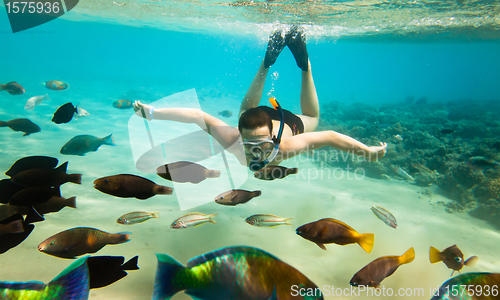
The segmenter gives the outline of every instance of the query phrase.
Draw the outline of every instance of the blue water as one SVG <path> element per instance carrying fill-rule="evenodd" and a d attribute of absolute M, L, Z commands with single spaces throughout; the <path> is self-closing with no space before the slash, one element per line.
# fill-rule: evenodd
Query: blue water
<path fill-rule="evenodd" d="M 12 34 L 5 14 L 0 14 L 0 26 L 2 30 L 0 54 L 2 58 L 0 65 L 2 82 L 14 80 L 25 84 L 28 92 L 31 84 L 22 78 L 28 76 L 37 78 L 41 81 L 51 78 L 60 78 L 68 82 L 87 81 L 89 85 L 100 84 L 114 86 L 114 89 L 106 89 L 101 92 L 118 97 L 127 89 L 145 89 L 165 95 L 191 88 L 215 90 L 219 93 L 236 97 L 235 102 L 242 98 L 264 56 L 266 43 L 256 38 L 205 33 L 183 33 L 147 28 L 140 28 L 87 22 L 77 23 L 59 19 L 23 32 Z M 426 43 L 384 42 L 380 43 L 355 41 L 316 41 L 312 37 L 308 49 L 320 103 L 333 101 L 350 102 L 357 101 L 374 103 L 400 101 L 411 95 L 417 98 L 426 96 L 431 101 L 445 101 L 465 99 L 473 99 L 483 101 L 500 99 L 500 90 L 496 87 L 500 81 L 500 41 L 470 43 L 466 41 L 453 41 Z M 275 84 L 275 94 L 287 107 L 298 108 L 298 96 L 300 89 L 300 73 L 290 52 L 285 48 L 271 72 L 278 71 L 279 77 Z M 271 88 L 266 86 L 265 93 Z"/>

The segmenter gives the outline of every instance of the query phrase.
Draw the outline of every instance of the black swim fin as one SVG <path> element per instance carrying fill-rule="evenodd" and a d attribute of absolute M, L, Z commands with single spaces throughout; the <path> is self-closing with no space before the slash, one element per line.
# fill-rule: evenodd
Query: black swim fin
<path fill-rule="evenodd" d="M 267 68 L 274 64 L 277 58 L 285 46 L 286 44 L 284 39 L 283 38 L 281 30 L 277 29 L 279 30 L 274 31 L 271 36 L 270 36 L 264 61 L 264 67 Z"/>
<path fill-rule="evenodd" d="M 302 31 L 298 26 L 293 26 L 287 33 L 285 36 L 285 42 L 291 51 L 296 61 L 298 66 L 304 71 L 308 71 L 308 55 L 306 45 L 306 39 L 305 35 Z"/>

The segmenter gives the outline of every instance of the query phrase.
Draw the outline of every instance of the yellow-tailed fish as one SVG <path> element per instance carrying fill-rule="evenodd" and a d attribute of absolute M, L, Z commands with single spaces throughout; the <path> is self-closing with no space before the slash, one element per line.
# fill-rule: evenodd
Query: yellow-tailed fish
<path fill-rule="evenodd" d="M 87 262 L 88 256 L 79 259 L 73 263 L 62 272 L 55 278 L 47 284 L 32 281 L 28 282 L 0 282 L 0 299 L 12 300 L 17 299 L 55 300 L 86 300 L 89 296 L 89 272 Z"/>
<path fill-rule="evenodd" d="M 209 222 L 216 224 L 217 224 L 213 219 L 213 217 L 218 214 L 207 215 L 200 213 L 189 213 L 179 218 L 172 223 L 170 227 L 173 229 L 177 229 L 193 227 Z"/>
<path fill-rule="evenodd" d="M 292 219 L 294 218 L 284 218 L 273 215 L 265 214 L 255 214 L 245 219 L 245 221 L 249 224 L 254 226 L 267 227 L 273 227 L 281 225 L 291 225 L 293 224 L 287 222 Z"/>
<path fill-rule="evenodd" d="M 152 300 L 160 300 L 169 299 L 178 292 L 183 291 L 190 296 L 197 299 L 236 299 L 240 300 L 301 299 L 323 299 L 320 289 L 310 280 L 298 270 L 268 253 L 256 248 L 240 246 L 236 247 L 228 247 L 193 258 L 184 266 L 166 254 L 157 254 L 158 263 Z M 293 286 L 304 291 L 310 291 L 310 297 L 303 297 L 298 293 L 293 293 Z"/>
<path fill-rule="evenodd" d="M 152 218 L 159 218 L 159 213 L 153 213 L 141 211 L 136 211 L 134 212 L 128 213 L 124 215 L 117 219 L 117 223 L 125 225 L 131 225 L 144 222 Z"/>
<path fill-rule="evenodd" d="M 415 253 L 414 248 L 410 248 L 410 249 L 400 256 L 386 256 L 378 258 L 370 263 L 364 267 L 354 275 L 350 281 L 351 286 L 365 286 L 379 288 L 381 282 L 386 278 L 390 276 L 395 272 L 397 268 L 403 264 L 409 263 L 413 261 L 415 257 Z"/>
<path fill-rule="evenodd" d="M 382 207 L 373 205 L 370 210 L 381 220 L 386 224 L 391 227 L 397 229 L 398 224 L 396 218 L 389 211 Z"/>

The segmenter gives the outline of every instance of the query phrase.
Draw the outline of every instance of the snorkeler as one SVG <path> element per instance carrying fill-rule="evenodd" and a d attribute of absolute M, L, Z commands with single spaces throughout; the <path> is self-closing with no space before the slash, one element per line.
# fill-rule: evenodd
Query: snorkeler
<path fill-rule="evenodd" d="M 244 98 L 240 108 L 238 128 L 231 127 L 221 120 L 198 109 L 186 108 L 157 108 L 135 101 L 134 106 L 136 114 L 149 120 L 168 120 L 186 123 L 195 123 L 217 140 L 221 145 L 231 153 L 239 153 L 244 148 L 247 166 L 253 171 L 259 170 L 267 165 L 278 165 L 282 162 L 304 152 L 330 146 L 336 149 L 365 157 L 368 161 L 374 161 L 385 156 L 387 144 L 381 142 L 379 146 L 369 147 L 350 137 L 331 130 L 315 132 L 319 121 L 319 104 L 306 47 L 305 36 L 295 25 L 283 36 L 281 30 L 275 31 L 270 37 L 265 57 Z M 263 106 L 258 106 L 262 96 L 265 81 L 270 66 L 274 64 L 278 56 L 286 45 L 290 49 L 299 67 L 302 71 L 302 78 L 300 99 L 302 115 L 296 115 L 282 108 L 274 98 L 269 99 L 274 108 Z"/>

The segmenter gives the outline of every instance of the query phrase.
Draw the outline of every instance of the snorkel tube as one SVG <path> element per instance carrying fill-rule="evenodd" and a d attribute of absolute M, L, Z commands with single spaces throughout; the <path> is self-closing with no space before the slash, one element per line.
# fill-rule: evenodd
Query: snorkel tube
<path fill-rule="evenodd" d="M 256 160 L 252 160 L 249 167 L 251 171 L 255 172 L 263 168 L 268 164 L 274 160 L 277 155 L 279 151 L 279 147 L 284 127 L 284 114 L 283 110 L 276 99 L 274 97 L 270 97 L 269 100 L 274 109 L 278 110 L 280 117 L 280 125 L 277 137 L 273 136 L 274 147 L 271 153 L 267 158 L 262 161 Z"/>

